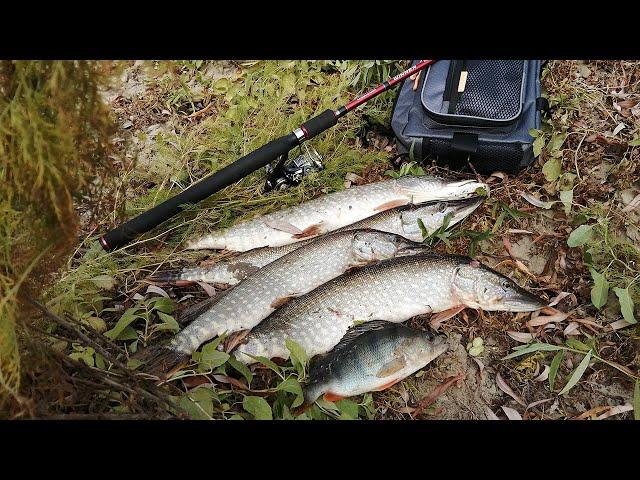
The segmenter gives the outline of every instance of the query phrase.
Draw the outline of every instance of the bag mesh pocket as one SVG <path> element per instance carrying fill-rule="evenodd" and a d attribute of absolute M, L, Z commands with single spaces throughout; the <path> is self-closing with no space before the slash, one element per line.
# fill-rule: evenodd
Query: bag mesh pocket
<path fill-rule="evenodd" d="M 524 70 L 524 62 L 520 60 L 506 60 L 494 61 L 468 60 L 466 67 L 468 74 L 465 89 L 460 96 L 454 112 L 457 115 L 486 118 L 497 120 L 508 120 L 519 114 L 521 106 L 521 92 Z"/>
<path fill-rule="evenodd" d="M 481 143 L 475 153 L 471 154 L 470 160 L 478 172 L 483 173 L 490 173 L 500 170 L 510 173 L 515 172 L 519 169 L 527 152 L 532 155 L 531 149 L 523 150 L 523 145 L 519 143 L 503 144 L 485 144 Z M 467 168 L 467 162 L 468 154 L 452 151 L 451 140 L 439 139 L 430 139 L 426 144 L 427 148 L 424 154 L 430 154 L 437 157 L 439 162 L 447 164 L 453 168 L 462 169 Z"/>

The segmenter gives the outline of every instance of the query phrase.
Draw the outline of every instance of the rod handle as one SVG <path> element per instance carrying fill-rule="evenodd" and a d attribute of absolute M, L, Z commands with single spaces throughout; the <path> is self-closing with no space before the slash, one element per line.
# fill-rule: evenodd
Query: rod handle
<path fill-rule="evenodd" d="M 337 124 L 338 118 L 333 110 L 329 109 L 303 123 L 300 127 L 303 131 L 305 135 L 305 139 L 308 140 Z"/>
<path fill-rule="evenodd" d="M 163 202 L 149 210 L 137 216 L 100 237 L 100 243 L 106 251 L 112 251 L 125 245 L 138 236 L 149 231 L 181 211 L 185 205 L 194 204 L 201 201 L 271 162 L 281 155 L 285 154 L 299 144 L 298 139 L 293 132 L 272 141 L 239 159 L 188 188 L 179 194 Z"/>

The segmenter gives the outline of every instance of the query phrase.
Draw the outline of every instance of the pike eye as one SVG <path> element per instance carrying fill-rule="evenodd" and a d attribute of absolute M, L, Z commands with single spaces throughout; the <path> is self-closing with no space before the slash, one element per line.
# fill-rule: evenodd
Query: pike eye
<path fill-rule="evenodd" d="M 448 204 L 446 202 L 442 202 L 439 206 L 439 211 L 440 213 L 444 213 L 446 212 L 448 208 Z"/>
<path fill-rule="evenodd" d="M 507 289 L 509 286 L 509 281 L 506 279 L 502 279 L 500 284 L 502 288 Z"/>

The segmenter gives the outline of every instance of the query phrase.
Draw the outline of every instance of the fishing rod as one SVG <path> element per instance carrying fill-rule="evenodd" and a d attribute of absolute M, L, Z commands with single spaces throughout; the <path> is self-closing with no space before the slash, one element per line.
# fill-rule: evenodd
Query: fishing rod
<path fill-rule="evenodd" d="M 183 210 L 183 206 L 197 203 L 286 154 L 292 149 L 337 124 L 337 120 L 374 97 L 392 88 L 405 79 L 432 64 L 436 60 L 421 60 L 409 69 L 387 80 L 372 90 L 335 110 L 328 109 L 302 124 L 292 132 L 268 143 L 205 178 L 178 194 L 137 216 L 100 237 L 100 243 L 106 251 L 112 251 L 124 246 L 140 235 L 149 231 Z"/>

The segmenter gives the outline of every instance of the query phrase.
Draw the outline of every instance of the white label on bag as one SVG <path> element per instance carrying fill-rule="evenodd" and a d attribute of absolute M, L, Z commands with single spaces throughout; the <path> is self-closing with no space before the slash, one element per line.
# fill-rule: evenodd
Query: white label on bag
<path fill-rule="evenodd" d="M 466 85 L 468 75 L 468 71 L 461 71 L 460 76 L 457 92 L 458 91 L 459 93 L 464 92 Z"/>

